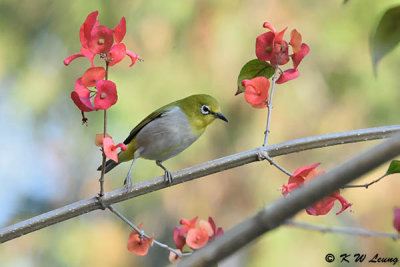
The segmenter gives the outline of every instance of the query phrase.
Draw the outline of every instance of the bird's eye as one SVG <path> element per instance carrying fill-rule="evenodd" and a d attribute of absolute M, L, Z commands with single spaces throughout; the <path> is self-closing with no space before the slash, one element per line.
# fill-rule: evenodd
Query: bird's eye
<path fill-rule="evenodd" d="M 209 114 L 210 112 L 210 110 L 208 106 L 206 105 L 202 105 L 201 108 L 201 113 L 205 115 Z"/>

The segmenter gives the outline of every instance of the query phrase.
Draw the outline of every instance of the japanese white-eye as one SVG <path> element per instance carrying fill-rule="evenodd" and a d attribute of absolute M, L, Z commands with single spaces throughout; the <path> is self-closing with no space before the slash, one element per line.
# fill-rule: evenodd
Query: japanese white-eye
<path fill-rule="evenodd" d="M 226 118 L 220 111 L 220 106 L 217 100 L 211 96 L 204 94 L 199 94 L 184 98 L 166 105 L 153 112 L 140 122 L 130 133 L 123 143 L 128 147 L 125 151 L 121 151 L 118 155 L 118 163 L 112 160 L 106 161 L 105 171 L 106 173 L 122 162 L 133 160 L 125 181 L 125 185 L 129 187 L 132 185 L 131 173 L 135 160 L 140 157 L 151 160 L 155 160 L 157 165 L 161 167 L 165 172 L 164 176 L 166 182 L 172 183 L 172 175 L 170 171 L 162 165 L 162 162 L 182 152 L 202 135 L 208 125 L 212 123 L 217 118 L 227 122 Z M 101 165 L 98 169 L 100 171 Z"/>

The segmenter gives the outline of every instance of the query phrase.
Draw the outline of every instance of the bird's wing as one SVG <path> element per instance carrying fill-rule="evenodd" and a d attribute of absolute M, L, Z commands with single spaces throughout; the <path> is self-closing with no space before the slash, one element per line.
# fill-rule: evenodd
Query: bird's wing
<path fill-rule="evenodd" d="M 175 103 L 171 103 L 155 111 L 150 114 L 139 123 L 130 133 L 123 143 L 126 145 L 130 143 L 135 137 L 140 130 L 145 126 L 152 121 L 164 116 L 169 112 L 174 105 L 173 104 Z"/>

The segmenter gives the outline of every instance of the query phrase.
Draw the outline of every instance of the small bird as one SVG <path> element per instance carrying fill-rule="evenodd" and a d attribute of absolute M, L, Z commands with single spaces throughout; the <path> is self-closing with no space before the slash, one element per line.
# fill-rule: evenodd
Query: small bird
<path fill-rule="evenodd" d="M 135 161 L 139 157 L 151 160 L 155 160 L 157 165 L 164 170 L 164 178 L 167 183 L 172 183 L 172 175 L 170 171 L 162 165 L 163 161 L 175 156 L 184 150 L 200 137 L 203 133 L 208 125 L 212 123 L 216 118 L 228 122 L 227 118 L 220 112 L 220 106 L 217 100 L 210 95 L 202 94 L 198 94 L 184 98 L 166 105 L 158 109 L 149 115 L 138 124 L 130 133 L 123 143 L 128 147 L 125 151 L 121 151 L 118 155 L 118 163 L 112 160 L 107 160 L 105 168 L 105 174 L 122 162 L 133 160 L 124 183 L 128 187 L 132 186 L 131 172 Z M 97 170 L 102 170 L 100 166 Z"/>

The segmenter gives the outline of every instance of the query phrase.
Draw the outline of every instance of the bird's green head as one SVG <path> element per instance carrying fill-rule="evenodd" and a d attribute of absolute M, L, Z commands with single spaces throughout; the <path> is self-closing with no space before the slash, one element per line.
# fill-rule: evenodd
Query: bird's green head
<path fill-rule="evenodd" d="M 216 99 L 209 95 L 203 94 L 199 94 L 190 96 L 178 101 L 178 105 L 185 113 L 188 117 L 188 119 L 193 129 L 196 133 L 201 134 L 209 124 L 210 124 L 216 119 L 220 119 L 224 121 L 228 122 L 227 118 L 222 114 L 219 103 Z"/>

